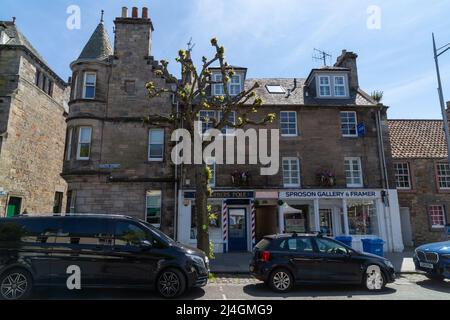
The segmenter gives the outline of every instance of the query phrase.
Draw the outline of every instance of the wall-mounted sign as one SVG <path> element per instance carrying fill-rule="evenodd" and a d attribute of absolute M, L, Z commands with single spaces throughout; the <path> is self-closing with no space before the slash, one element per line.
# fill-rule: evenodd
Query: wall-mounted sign
<path fill-rule="evenodd" d="M 100 164 L 99 167 L 101 169 L 118 169 L 122 166 L 119 164 Z"/>
<path fill-rule="evenodd" d="M 366 134 L 366 128 L 364 123 L 359 123 L 357 127 L 358 135 L 360 137 L 364 137 Z"/>
<path fill-rule="evenodd" d="M 321 190 L 303 190 L 299 191 L 292 191 L 280 192 L 280 199 L 318 199 L 364 199 L 371 198 L 369 199 L 381 198 L 381 192 L 377 190 Z"/>
<path fill-rule="evenodd" d="M 252 191 L 214 191 L 211 197 L 209 198 L 216 199 L 254 199 L 255 195 L 256 194 Z M 184 194 L 184 198 L 187 199 L 195 199 L 196 192 L 185 192 Z"/>

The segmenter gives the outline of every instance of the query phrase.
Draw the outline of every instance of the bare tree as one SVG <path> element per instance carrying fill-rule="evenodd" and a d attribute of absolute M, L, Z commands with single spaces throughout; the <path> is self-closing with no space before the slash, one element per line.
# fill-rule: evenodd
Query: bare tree
<path fill-rule="evenodd" d="M 164 88 L 157 88 L 153 82 L 146 83 L 150 99 L 166 94 L 174 94 L 181 105 L 178 114 L 172 114 L 168 117 L 161 115 L 150 115 L 145 119 L 145 123 L 154 124 L 162 122 L 177 123 L 182 120 L 183 126 L 190 134 L 192 142 L 194 139 L 194 135 L 199 128 L 194 125 L 194 121 L 206 121 L 213 124 L 213 129 L 221 130 L 226 127 L 233 128 L 243 128 L 248 125 L 259 126 L 274 121 L 276 116 L 272 113 L 259 118 L 259 120 L 252 119 L 252 115 L 256 114 L 263 103 L 262 99 L 256 95 L 255 90 L 260 87 L 256 81 L 251 88 L 245 89 L 236 96 L 230 94 L 229 85 L 231 78 L 235 75 L 235 71 L 225 60 L 225 48 L 219 45 L 217 39 L 213 38 L 211 44 L 215 50 L 214 58 L 203 57 L 201 70 L 198 70 L 192 60 L 190 51 L 180 50 L 176 61 L 181 65 L 182 75 L 182 80 L 180 81 L 170 74 L 168 70 L 169 63 L 165 60 L 161 60 L 161 67 L 155 70 L 155 75 L 164 79 L 168 82 L 174 84 L 175 90 Z M 210 217 L 207 203 L 212 194 L 212 189 L 208 186 L 213 174 L 204 160 L 201 165 L 195 164 L 188 164 L 193 167 L 191 172 L 195 172 L 196 182 L 196 194 L 195 205 L 197 212 L 197 238 L 198 248 L 212 256 L 208 230 Z M 200 110 L 213 110 L 222 112 L 220 119 L 200 119 Z M 220 96 L 207 95 L 207 90 L 215 85 L 223 85 L 224 95 Z M 213 66 L 222 74 L 221 81 L 214 81 L 211 70 Z M 234 112 L 236 116 L 236 123 L 229 122 L 230 116 Z M 202 151 L 211 142 L 203 140 Z"/>

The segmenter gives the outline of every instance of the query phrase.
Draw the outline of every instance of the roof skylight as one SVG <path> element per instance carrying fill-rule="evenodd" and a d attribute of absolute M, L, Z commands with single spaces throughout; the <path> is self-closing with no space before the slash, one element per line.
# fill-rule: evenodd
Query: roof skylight
<path fill-rule="evenodd" d="M 286 90 L 280 85 L 266 85 L 266 89 L 267 89 L 269 93 L 274 94 L 282 94 L 286 93 Z"/>

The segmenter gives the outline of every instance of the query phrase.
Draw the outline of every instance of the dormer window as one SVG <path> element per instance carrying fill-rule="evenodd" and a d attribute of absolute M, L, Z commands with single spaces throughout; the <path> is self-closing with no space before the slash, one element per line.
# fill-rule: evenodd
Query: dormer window
<path fill-rule="evenodd" d="M 229 94 L 232 96 L 236 96 L 242 92 L 242 86 L 241 75 L 236 75 L 232 76 L 229 84 L 228 87 Z M 213 95 L 216 96 L 223 96 L 225 95 L 223 83 L 215 83 L 213 86 Z M 214 74 L 213 77 L 213 81 L 216 82 L 222 82 L 222 74 Z"/>
<path fill-rule="evenodd" d="M 317 97 L 322 98 L 345 98 L 349 96 L 348 89 L 348 78 L 346 74 L 337 74 L 339 75 L 328 74 L 324 75 L 320 73 L 317 77 Z"/>
<path fill-rule="evenodd" d="M 224 87 L 222 83 L 217 83 L 213 85 L 213 92 L 214 96 L 223 96 L 224 94 Z M 214 82 L 222 82 L 222 74 L 215 74 L 213 80 L 214 78 Z"/>
<path fill-rule="evenodd" d="M 96 89 L 96 73 L 91 72 L 87 72 L 84 76 L 83 91 L 83 99 L 95 99 Z"/>
<path fill-rule="evenodd" d="M 231 78 L 230 89 L 230 95 L 232 96 L 236 96 L 240 94 L 242 90 L 241 89 L 241 77 L 240 75 L 236 75 Z"/>
<path fill-rule="evenodd" d="M 331 96 L 331 90 L 330 77 L 328 76 L 319 76 L 319 93 L 321 97 L 327 97 Z"/>

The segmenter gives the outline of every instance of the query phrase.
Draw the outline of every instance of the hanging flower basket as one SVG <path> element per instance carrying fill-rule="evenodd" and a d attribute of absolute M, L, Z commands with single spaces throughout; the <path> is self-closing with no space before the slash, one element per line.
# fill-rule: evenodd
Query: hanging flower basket
<path fill-rule="evenodd" d="M 249 186 L 250 184 L 250 176 L 249 172 L 244 172 L 236 171 L 231 175 L 232 183 L 235 187 L 240 187 Z"/>
<path fill-rule="evenodd" d="M 332 187 L 336 186 L 336 176 L 334 172 L 326 169 L 327 170 L 321 170 L 317 171 L 316 175 L 318 183 L 321 187 Z"/>

